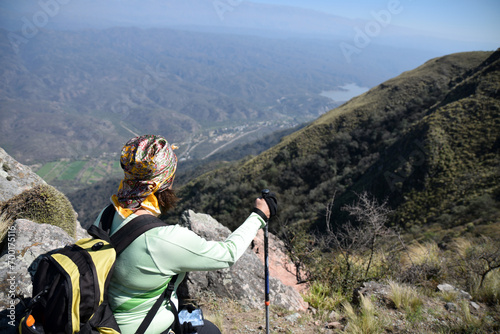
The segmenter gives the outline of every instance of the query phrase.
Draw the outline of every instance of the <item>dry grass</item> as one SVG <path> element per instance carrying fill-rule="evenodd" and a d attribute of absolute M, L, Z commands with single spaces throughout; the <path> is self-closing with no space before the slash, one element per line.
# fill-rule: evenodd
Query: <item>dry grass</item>
<path fill-rule="evenodd" d="M 349 302 L 344 302 L 343 305 L 348 324 L 343 333 L 350 334 L 368 334 L 383 333 L 385 329 L 386 318 L 377 312 L 375 306 L 370 299 L 370 297 L 366 297 L 360 294 L 360 308 L 358 313 Z"/>
<path fill-rule="evenodd" d="M 402 255 L 400 262 L 403 268 L 408 268 L 413 265 L 434 264 L 438 264 L 441 262 L 440 255 L 440 251 L 438 245 L 434 242 L 429 242 L 422 244 L 417 242 L 407 247 L 407 252 Z"/>
<path fill-rule="evenodd" d="M 414 287 L 405 285 L 390 281 L 389 284 L 390 288 L 390 292 L 389 297 L 392 301 L 397 309 L 402 309 L 408 312 L 413 312 L 420 308 L 423 304 L 423 302 L 419 295 L 417 291 Z"/>
<path fill-rule="evenodd" d="M 472 247 L 473 247 L 473 243 L 469 239 L 463 238 L 456 238 L 451 244 L 451 249 L 458 255 L 462 258 L 466 258 L 467 254 Z"/>

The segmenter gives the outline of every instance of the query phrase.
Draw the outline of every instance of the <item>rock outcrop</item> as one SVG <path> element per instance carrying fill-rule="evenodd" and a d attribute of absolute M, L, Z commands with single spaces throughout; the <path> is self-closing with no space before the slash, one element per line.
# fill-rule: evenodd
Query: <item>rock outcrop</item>
<path fill-rule="evenodd" d="M 10 303 L 10 299 L 8 295 L 15 291 L 16 296 L 23 298 L 30 297 L 32 291 L 31 276 L 36 270 L 38 256 L 54 249 L 61 248 L 67 245 L 74 243 L 75 240 L 59 227 L 47 224 L 40 224 L 24 219 L 17 219 L 9 229 L 1 254 L 0 261 L 0 284 L 2 288 L 0 290 L 0 309 L 8 307 Z M 15 289 L 9 289 L 13 285 Z"/>
<path fill-rule="evenodd" d="M 0 204 L 0 212 L 8 220 L 12 221 L 16 219 L 25 219 L 33 221 L 40 224 L 50 224 L 61 227 L 72 237 L 76 237 L 77 215 L 71 203 L 65 195 L 54 187 L 47 184 L 38 185 L 19 194 Z"/>
<path fill-rule="evenodd" d="M 88 236 L 77 220 L 77 214 L 74 210 L 72 205 L 65 195 L 53 187 L 49 185 L 28 167 L 21 164 L 14 159 L 0 147 L 0 243 L 4 238 L 7 228 L 11 226 L 14 220 L 19 219 L 27 219 L 41 224 L 45 223 L 57 225 L 62 227 L 73 237 L 81 238 Z"/>
<path fill-rule="evenodd" d="M 45 184 L 47 183 L 28 167 L 18 162 L 9 155 L 0 147 L 0 203 L 22 193 L 24 191 L 40 184 Z"/>
<path fill-rule="evenodd" d="M 264 303 L 264 289 L 265 279 L 263 262 L 259 258 L 254 250 L 259 249 L 254 246 L 253 249 L 248 249 L 243 255 L 231 268 L 207 272 L 190 272 L 185 282 L 185 298 L 196 298 L 196 295 L 205 291 L 211 291 L 219 297 L 224 297 L 236 300 L 243 306 L 251 308 L 262 308 Z M 270 299 L 272 305 L 276 305 L 289 310 L 306 310 L 308 306 L 294 287 L 295 282 L 287 276 L 289 286 L 273 275 L 277 273 L 284 277 L 283 273 L 276 270 L 280 267 L 277 263 L 287 263 L 284 258 L 278 259 L 275 255 L 274 251 L 282 249 L 279 244 L 274 238 L 270 238 L 270 258 L 275 259 L 269 262 L 274 264 L 274 268 L 270 266 Z M 210 216 L 205 214 L 198 214 L 189 210 L 183 213 L 180 220 L 180 224 L 189 228 L 199 235 L 208 240 L 223 240 L 231 233 L 229 229 L 223 226 Z M 254 241 L 254 245 L 262 243 L 262 232 Z M 284 252 L 278 254 L 284 257 Z M 258 253 L 264 253 L 261 249 Z"/>
<path fill-rule="evenodd" d="M 13 329 L 8 325 L 10 313 L 20 315 L 21 311 L 18 304 L 17 311 L 11 302 L 13 295 L 20 298 L 26 298 L 31 296 L 32 288 L 31 279 L 37 267 L 37 260 L 40 255 L 54 249 L 63 247 L 76 241 L 59 227 L 46 224 L 39 224 L 23 219 L 17 219 L 9 229 L 2 249 L 0 261 L 0 308 L 2 315 L 8 315 L 0 320 L 0 332 L 7 332 Z M 264 266 L 253 250 L 249 248 L 239 260 L 232 267 L 227 269 L 207 272 L 191 272 L 185 281 L 184 286 L 180 295 L 185 298 L 196 298 L 198 294 L 209 291 L 219 298 L 230 298 L 245 307 L 252 308 L 262 308 L 264 301 Z M 182 215 L 181 223 L 203 237 L 210 240 L 223 240 L 230 234 L 229 230 L 210 216 L 187 211 Z M 272 269 L 270 275 L 271 303 L 289 310 L 304 310 L 308 307 L 298 292 L 291 286 L 286 285 L 274 276 Z M 270 243 L 270 250 L 277 249 L 277 245 Z"/>
<path fill-rule="evenodd" d="M 1 252 L 0 263 L 0 333 L 16 333 L 14 324 L 21 319 L 23 307 L 19 300 L 31 297 L 32 287 L 32 276 L 36 270 L 38 263 L 37 258 L 42 254 L 54 249 L 63 247 L 76 241 L 69 236 L 64 230 L 59 227 L 47 224 L 39 224 L 23 219 L 18 219 L 10 226 Z"/>

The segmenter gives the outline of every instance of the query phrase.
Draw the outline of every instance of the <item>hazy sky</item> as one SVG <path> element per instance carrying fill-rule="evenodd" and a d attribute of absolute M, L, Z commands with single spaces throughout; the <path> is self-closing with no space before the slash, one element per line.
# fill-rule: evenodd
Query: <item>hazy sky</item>
<path fill-rule="evenodd" d="M 41 28 L 51 29 L 57 24 L 63 22 L 59 27 L 118 26 L 136 25 L 141 26 L 179 26 L 216 27 L 230 31 L 235 28 L 260 29 L 294 34 L 301 33 L 305 35 L 327 36 L 347 40 L 352 43 L 359 36 L 358 31 L 370 33 L 370 42 L 401 47 L 418 47 L 429 50 L 437 50 L 438 54 L 474 50 L 493 50 L 500 47 L 500 0 L 181 0 L 6 0 L 0 0 L 0 27 L 17 31 L 25 29 L 26 24 L 37 24 Z M 315 10 L 321 12 L 347 18 L 352 20 L 335 19 L 329 16 L 308 11 L 298 11 L 282 6 L 290 6 Z M 47 11 L 43 4 L 59 4 L 54 12 Z M 271 8 L 268 4 L 278 5 Z"/>
<path fill-rule="evenodd" d="M 391 16 L 391 24 L 403 26 L 431 32 L 436 37 L 444 37 L 462 40 L 489 42 L 496 42 L 500 48 L 500 0 L 349 0 L 343 1 L 321 0 L 252 0 L 252 2 L 287 5 L 313 9 L 350 18 L 373 19 L 372 12 L 377 12 L 389 8 L 392 4 L 400 12 Z"/>

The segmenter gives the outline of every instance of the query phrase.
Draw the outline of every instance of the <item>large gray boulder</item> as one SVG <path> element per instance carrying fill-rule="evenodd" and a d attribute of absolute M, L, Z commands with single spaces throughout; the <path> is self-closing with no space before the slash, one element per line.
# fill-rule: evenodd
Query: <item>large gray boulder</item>
<path fill-rule="evenodd" d="M 17 219 L 10 227 L 5 239 L 1 252 L 0 263 L 0 333 L 16 333 L 14 325 L 17 316 L 17 322 L 22 314 L 22 309 L 20 299 L 31 297 L 32 291 L 32 285 L 31 278 L 37 268 L 39 256 L 51 250 L 64 247 L 75 242 L 64 230 L 56 226 L 45 224 L 40 224 L 23 219 Z M 15 299 L 11 298 L 14 296 L 18 297 Z"/>
<path fill-rule="evenodd" d="M 263 263 L 250 246 L 239 260 L 230 268 L 221 270 L 204 272 L 190 272 L 185 282 L 185 298 L 195 299 L 198 294 L 209 291 L 220 297 L 226 297 L 237 301 L 242 305 L 249 308 L 262 308 L 264 304 L 265 275 Z M 208 240 L 225 240 L 231 231 L 219 223 L 209 215 L 196 213 L 189 210 L 183 213 L 180 220 L 180 225 L 187 227 L 202 237 Z M 274 272 L 270 271 L 270 298 L 271 304 L 295 311 L 307 309 L 307 305 L 294 287 L 286 285 L 281 281 L 273 276 Z M 270 251 L 277 248 L 274 244 L 269 244 Z M 257 237 L 253 244 L 259 244 Z"/>
<path fill-rule="evenodd" d="M 5 201 L 37 185 L 46 184 L 46 182 L 28 167 L 18 162 L 9 155 L 0 147 L 0 202 Z"/>
<path fill-rule="evenodd" d="M 56 226 L 45 224 L 40 224 L 24 219 L 17 219 L 10 228 L 1 253 L 0 262 L 0 284 L 5 284 L 5 281 L 14 282 L 16 296 L 23 297 L 30 297 L 32 292 L 31 279 L 31 275 L 35 272 L 37 263 L 33 262 L 42 254 L 54 249 L 61 248 L 75 242 L 64 230 Z M 10 305 L 8 296 L 11 284 L 9 282 L 9 287 L 0 289 L 0 310 Z"/>

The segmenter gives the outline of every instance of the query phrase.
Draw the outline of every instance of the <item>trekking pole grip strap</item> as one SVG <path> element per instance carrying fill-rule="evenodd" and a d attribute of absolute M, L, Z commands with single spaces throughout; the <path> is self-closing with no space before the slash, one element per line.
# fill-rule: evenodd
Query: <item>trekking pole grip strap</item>
<path fill-rule="evenodd" d="M 264 213 L 264 212 L 257 208 L 255 208 L 251 211 L 255 213 L 256 213 L 267 223 L 269 219 Z"/>

